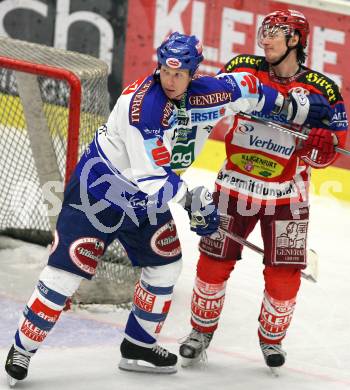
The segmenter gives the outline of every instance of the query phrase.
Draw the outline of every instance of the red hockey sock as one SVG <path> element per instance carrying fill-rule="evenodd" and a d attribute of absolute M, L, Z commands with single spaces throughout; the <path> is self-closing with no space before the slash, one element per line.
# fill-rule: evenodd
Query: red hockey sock
<path fill-rule="evenodd" d="M 201 254 L 197 267 L 197 274 L 193 291 L 191 306 L 191 325 L 196 329 L 204 333 L 214 332 L 217 328 L 224 302 L 226 286 L 226 282 L 235 265 L 235 261 L 219 260 L 213 259 L 204 254 Z"/>
<path fill-rule="evenodd" d="M 260 340 L 266 343 L 275 344 L 280 342 L 285 336 L 291 322 L 296 302 L 296 297 L 300 284 L 300 270 L 289 267 L 265 267 L 264 273 L 265 281 L 265 291 L 259 318 L 259 328 L 258 332 Z"/>

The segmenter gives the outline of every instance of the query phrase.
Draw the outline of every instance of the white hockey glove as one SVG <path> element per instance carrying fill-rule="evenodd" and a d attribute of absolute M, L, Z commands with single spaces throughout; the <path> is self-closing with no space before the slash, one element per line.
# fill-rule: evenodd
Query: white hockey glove
<path fill-rule="evenodd" d="M 205 236 L 210 235 L 215 232 L 218 228 L 220 220 L 218 215 L 217 208 L 213 201 L 212 195 L 204 186 L 196 187 L 190 191 L 189 190 L 181 203 L 189 215 L 191 230 L 195 232 L 200 236 Z"/>
<path fill-rule="evenodd" d="M 311 127 L 324 127 L 331 119 L 331 108 L 328 101 L 324 96 L 317 94 L 311 94 L 307 95 L 294 91 L 281 103 L 281 95 L 279 95 L 276 101 L 276 108 L 280 107 L 279 111 L 274 110 L 275 113 L 285 115 L 288 121 L 298 125 L 308 125 Z"/>

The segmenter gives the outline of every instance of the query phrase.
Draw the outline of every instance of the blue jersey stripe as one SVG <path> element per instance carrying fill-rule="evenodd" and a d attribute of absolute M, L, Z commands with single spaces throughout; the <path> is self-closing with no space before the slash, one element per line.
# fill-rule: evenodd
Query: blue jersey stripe
<path fill-rule="evenodd" d="M 60 306 L 64 306 L 66 301 L 67 297 L 47 287 L 40 279 L 37 285 L 37 288 L 41 296 L 53 303 Z"/>
<path fill-rule="evenodd" d="M 167 313 L 153 313 L 147 312 L 134 305 L 132 307 L 132 311 L 136 317 L 140 318 L 140 319 L 152 322 L 160 322 L 165 320 L 167 315 Z"/>
<path fill-rule="evenodd" d="M 155 286 L 150 285 L 141 279 L 140 281 L 142 286 L 143 287 L 149 292 L 156 295 L 167 295 L 172 294 L 174 286 L 165 287 L 161 287 Z"/>
<path fill-rule="evenodd" d="M 141 182 L 153 180 L 157 180 L 166 178 L 169 176 L 166 174 L 162 176 L 150 176 L 140 179 L 136 180 L 139 182 Z"/>
<path fill-rule="evenodd" d="M 23 313 L 26 319 L 32 323 L 33 325 L 41 330 L 48 332 L 52 329 L 55 324 L 55 322 L 50 322 L 39 316 L 32 310 L 27 306 L 26 306 Z"/>

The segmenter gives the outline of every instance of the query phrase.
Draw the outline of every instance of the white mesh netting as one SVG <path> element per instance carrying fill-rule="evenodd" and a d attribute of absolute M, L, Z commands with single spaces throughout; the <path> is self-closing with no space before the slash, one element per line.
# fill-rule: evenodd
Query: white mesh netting
<path fill-rule="evenodd" d="M 79 157 L 91 140 L 96 129 L 105 122 L 109 112 L 109 97 L 107 87 L 108 68 L 106 64 L 98 59 L 85 55 L 7 38 L 0 37 L 0 57 L 15 60 L 16 70 L 10 69 L 8 63 L 0 60 L 0 202 L 0 233 L 40 244 L 47 244 L 52 241 L 51 224 L 48 215 L 48 205 L 44 202 L 43 189 L 43 177 L 41 173 L 51 164 L 42 157 L 41 140 L 49 139 L 51 150 L 47 158 L 53 160 L 57 170 L 56 174 L 52 173 L 52 180 L 64 181 L 67 163 L 69 115 L 72 109 L 70 84 L 60 76 L 47 75 L 36 69 L 37 64 L 67 70 L 79 78 L 81 85 L 81 104 L 74 108 L 79 110 L 80 124 L 77 133 L 79 138 L 78 149 Z M 125 302 L 131 300 L 131 291 L 125 286 L 132 286 L 139 273 L 132 268 L 123 247 L 116 241 L 107 250 L 99 265 L 94 283 L 87 289 L 92 291 L 84 298 L 82 292 L 76 300 L 91 303 L 95 300 L 94 296 L 101 295 L 96 302 L 108 303 Z M 31 100 L 40 100 L 39 104 L 45 122 L 36 152 L 28 121 Z M 29 103 L 25 104 L 25 97 L 21 90 L 20 80 L 33 78 L 36 73 L 35 82 L 38 88 L 38 95 L 26 96 Z M 50 169 L 46 174 L 44 182 L 50 177 Z"/>

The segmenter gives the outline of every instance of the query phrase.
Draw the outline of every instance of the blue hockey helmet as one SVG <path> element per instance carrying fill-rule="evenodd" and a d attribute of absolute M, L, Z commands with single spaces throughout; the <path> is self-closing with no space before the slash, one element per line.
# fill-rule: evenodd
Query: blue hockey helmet
<path fill-rule="evenodd" d="M 161 65 L 165 65 L 171 68 L 180 69 L 189 69 L 191 75 L 193 75 L 197 69 L 200 63 L 204 58 L 202 54 L 202 45 L 195 35 L 186 35 L 178 32 L 174 32 L 166 38 L 157 50 L 158 63 Z"/>

